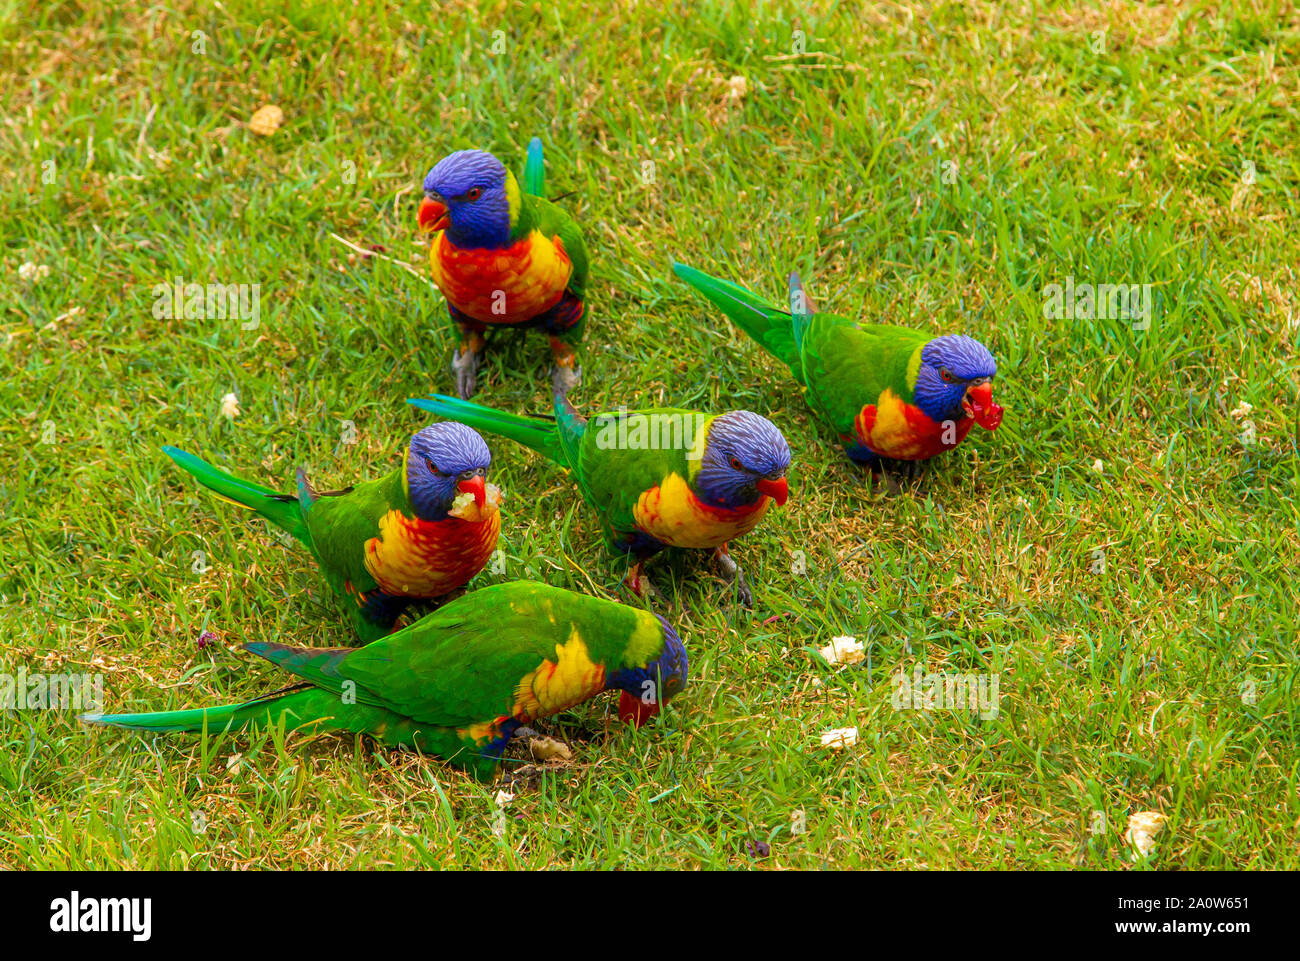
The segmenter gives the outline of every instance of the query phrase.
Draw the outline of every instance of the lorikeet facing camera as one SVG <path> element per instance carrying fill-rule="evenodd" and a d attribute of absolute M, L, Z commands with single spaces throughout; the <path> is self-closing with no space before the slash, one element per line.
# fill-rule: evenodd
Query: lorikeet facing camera
<path fill-rule="evenodd" d="M 191 454 L 169 446 L 162 450 L 206 487 L 238 505 L 251 509 L 302 542 L 313 554 L 333 591 L 347 598 L 349 614 L 361 641 L 371 641 L 388 633 L 408 606 L 417 601 L 434 601 L 462 588 L 485 566 L 496 547 L 500 526 L 500 491 L 485 480 L 492 456 L 481 435 L 461 424 L 438 423 L 414 433 L 405 451 L 402 465 L 381 478 L 338 491 L 317 492 L 299 468 L 296 494 L 284 494 L 225 473 Z"/>
<path fill-rule="evenodd" d="M 522 191 L 514 175 L 494 155 L 477 149 L 451 153 L 430 170 L 423 183 L 424 195 L 417 214 L 420 230 L 435 233 L 429 252 L 433 278 L 447 302 L 450 319 L 459 331 L 460 344 L 452 363 L 457 393 L 464 399 L 474 395 L 488 328 L 527 327 L 541 330 L 548 336 L 556 367 L 569 388 L 580 381 L 575 351 L 585 324 L 584 296 L 588 271 L 587 253 L 581 231 L 566 211 L 542 197 L 544 172 L 541 140 L 534 138 L 530 144 Z"/>
<path fill-rule="evenodd" d="M 157 713 L 83 715 L 82 721 L 148 732 L 214 732 L 283 724 L 287 730 L 340 731 L 369 735 L 382 744 L 413 748 L 440 757 L 483 777 L 492 774 L 515 728 L 585 701 L 605 691 L 620 690 L 619 716 L 640 726 L 687 684 L 688 658 L 683 643 L 668 622 L 647 611 L 533 582 L 520 581 L 486 587 L 453 601 L 408 626 L 361 648 L 303 648 L 277 643 L 248 643 L 244 647 L 296 676 L 299 683 L 246 703 Z"/>
<path fill-rule="evenodd" d="M 788 496 L 787 473 L 792 457 L 783 435 L 769 420 L 746 410 L 714 415 L 679 409 L 619 410 L 601 413 L 588 420 L 577 413 L 556 381 L 554 418 L 510 414 L 445 396 L 409 401 L 418 408 L 519 442 L 572 471 L 584 500 L 598 512 L 612 549 L 632 563 L 623 583 L 641 597 L 652 589 L 642 570 L 646 560 L 668 547 L 711 550 L 725 578 L 734 582 L 741 602 L 750 607 L 753 600 L 740 568 L 728 552 L 727 543 L 755 529 L 773 502 L 783 506 Z"/>
<path fill-rule="evenodd" d="M 790 274 L 790 312 L 772 306 L 744 288 L 675 262 L 673 270 L 707 298 L 769 352 L 788 365 L 797 382 L 803 386 L 807 403 L 835 432 L 850 460 L 887 475 L 914 478 L 925 461 L 960 444 L 975 424 L 993 432 L 1000 425 L 1004 409 L 993 401 L 993 382 L 998 367 L 990 351 L 978 341 L 963 335 L 932 336 L 908 328 L 879 324 L 860 324 L 833 314 L 816 312 L 806 297 L 797 275 Z"/>

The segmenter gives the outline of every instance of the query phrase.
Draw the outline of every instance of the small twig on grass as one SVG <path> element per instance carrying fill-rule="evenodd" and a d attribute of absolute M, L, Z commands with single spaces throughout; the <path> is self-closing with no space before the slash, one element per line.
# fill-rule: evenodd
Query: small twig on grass
<path fill-rule="evenodd" d="M 329 236 L 356 252 L 366 257 L 375 257 L 392 263 L 438 290 L 436 285 L 428 278 L 415 269 L 412 265 L 369 249 L 363 248 L 330 231 Z"/>

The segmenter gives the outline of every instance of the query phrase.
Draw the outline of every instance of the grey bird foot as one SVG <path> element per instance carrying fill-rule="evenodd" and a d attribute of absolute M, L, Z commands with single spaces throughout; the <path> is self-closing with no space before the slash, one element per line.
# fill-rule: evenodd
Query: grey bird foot
<path fill-rule="evenodd" d="M 734 589 L 739 602 L 747 609 L 753 609 L 753 598 L 742 571 L 737 563 L 728 552 L 720 549 L 714 552 L 714 560 L 718 565 L 723 580 Z"/>
<path fill-rule="evenodd" d="M 573 389 L 580 385 L 582 376 L 582 367 L 571 368 L 561 365 L 557 365 L 552 368 L 551 377 L 554 391 L 564 397 Z"/>
<path fill-rule="evenodd" d="M 476 352 L 463 352 L 458 349 L 454 354 L 451 368 L 455 378 L 457 393 L 461 399 L 468 399 L 476 393 L 477 387 L 477 372 L 481 362 L 481 355 Z"/>
<path fill-rule="evenodd" d="M 881 458 L 879 465 L 879 472 L 885 482 L 889 496 L 896 496 L 901 493 L 903 488 L 914 486 L 920 489 L 925 470 L 923 461 L 896 460 Z"/>

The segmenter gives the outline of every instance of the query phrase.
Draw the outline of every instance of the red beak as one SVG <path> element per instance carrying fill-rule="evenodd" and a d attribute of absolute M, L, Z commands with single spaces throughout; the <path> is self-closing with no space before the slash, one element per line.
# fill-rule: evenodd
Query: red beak
<path fill-rule="evenodd" d="M 443 204 L 425 196 L 419 207 L 417 218 L 420 230 L 426 232 L 434 232 L 445 229 L 449 222 L 449 215 L 448 208 Z"/>
<path fill-rule="evenodd" d="M 486 497 L 486 486 L 485 477 L 480 475 L 461 481 L 457 485 L 457 491 L 463 493 L 472 493 L 474 497 L 476 504 L 480 508 L 484 505 Z"/>
<path fill-rule="evenodd" d="M 968 413 L 984 428 L 991 431 L 996 430 L 1001 423 L 1004 411 L 1003 407 L 993 402 L 992 395 L 992 383 L 986 382 L 973 387 L 966 393 L 965 404 Z"/>
<path fill-rule="evenodd" d="M 788 496 L 788 484 L 785 476 L 774 480 L 763 478 L 757 482 L 756 487 L 762 493 L 773 498 L 780 507 L 786 503 Z"/>
<path fill-rule="evenodd" d="M 619 702 L 618 713 L 620 720 L 631 723 L 638 728 L 645 722 L 659 713 L 660 709 L 657 699 L 653 704 L 645 704 L 640 698 L 625 691 L 621 693 Z"/>

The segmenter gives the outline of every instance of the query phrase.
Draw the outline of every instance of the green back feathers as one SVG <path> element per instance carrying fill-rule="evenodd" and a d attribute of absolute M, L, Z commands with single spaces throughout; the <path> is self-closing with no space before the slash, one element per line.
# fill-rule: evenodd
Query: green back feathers
<path fill-rule="evenodd" d="M 398 510 L 410 517 L 415 514 L 405 482 L 405 463 L 379 478 L 357 484 L 345 492 L 316 495 L 306 516 L 314 551 L 331 586 L 336 592 L 346 593 L 350 584 L 353 591 L 366 592 L 377 586 L 372 576 L 365 568 L 366 543 L 378 534 L 380 521 L 390 510 Z"/>
<path fill-rule="evenodd" d="M 803 354 L 807 386 L 805 395 L 808 403 L 840 434 L 851 434 L 855 419 L 865 404 L 876 404 L 884 390 L 889 389 L 907 404 L 912 402 L 917 369 L 909 364 L 929 338 L 925 333 L 902 327 L 869 324 L 860 327 L 843 318 L 830 314 L 816 314 L 805 335 Z"/>
<path fill-rule="evenodd" d="M 607 525 L 615 531 L 632 531 L 637 527 L 634 510 L 642 493 L 663 484 L 674 473 L 692 484 L 701 464 L 693 447 L 697 438 L 706 437 L 711 416 L 688 410 L 663 408 L 659 409 L 611 411 L 591 416 L 584 433 L 577 476 L 585 499 L 599 510 Z"/>
<path fill-rule="evenodd" d="M 572 264 L 572 273 L 567 289 L 580 299 L 584 296 L 588 273 L 588 256 L 582 233 L 577 223 L 567 211 L 548 200 L 538 197 L 526 197 L 524 202 L 532 207 L 537 228 L 546 237 L 559 237 Z"/>

